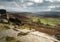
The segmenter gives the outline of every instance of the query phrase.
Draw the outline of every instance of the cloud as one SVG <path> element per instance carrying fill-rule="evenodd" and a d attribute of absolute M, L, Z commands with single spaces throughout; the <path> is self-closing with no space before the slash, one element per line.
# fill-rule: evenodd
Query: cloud
<path fill-rule="evenodd" d="M 33 5 L 35 3 L 29 2 L 27 2 L 26 5 L 29 6 Z"/>
<path fill-rule="evenodd" d="M 34 2 L 39 3 L 43 3 L 43 0 L 33 0 Z"/>
<path fill-rule="evenodd" d="M 5 7 L 0 5 L 0 9 L 5 9 Z"/>
<path fill-rule="evenodd" d="M 48 11 L 56 11 L 56 10 L 60 11 L 60 0 L 0 0 L 0 8 L 4 8 L 8 11 L 18 11 L 16 12 L 20 11 L 21 13 L 21 11 L 26 12 L 35 12 Z"/>

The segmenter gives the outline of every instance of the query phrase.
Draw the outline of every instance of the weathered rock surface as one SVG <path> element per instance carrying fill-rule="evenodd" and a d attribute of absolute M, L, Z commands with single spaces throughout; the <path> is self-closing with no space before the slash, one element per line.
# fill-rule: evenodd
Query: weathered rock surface
<path fill-rule="evenodd" d="M 21 29 L 16 29 L 19 31 L 12 30 L 14 29 L 10 29 L 8 30 L 7 30 L 0 32 L 0 38 L 2 38 L 4 36 L 8 36 L 13 37 L 21 42 L 60 42 L 60 41 L 59 41 L 53 37 L 48 35 L 49 34 L 41 33 L 43 32 L 34 31 L 34 32 L 29 30 Z M 19 33 L 23 32 L 21 33 L 27 33 L 28 31 L 28 34 L 26 35 L 18 36 L 18 32 Z M 0 40 L 1 42 L 5 42 L 6 41 Z"/>

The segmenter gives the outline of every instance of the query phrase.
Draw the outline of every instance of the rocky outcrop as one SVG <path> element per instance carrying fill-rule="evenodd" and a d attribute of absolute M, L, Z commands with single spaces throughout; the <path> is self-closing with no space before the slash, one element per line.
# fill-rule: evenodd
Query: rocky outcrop
<path fill-rule="evenodd" d="M 60 42 L 59 40 L 56 39 L 55 37 L 49 35 L 41 32 L 35 31 L 34 32 L 29 30 L 26 30 L 26 29 L 17 29 L 18 31 L 16 31 L 12 29 L 9 29 L 10 30 L 2 31 L 2 32 L 0 32 L 0 38 L 6 36 L 14 37 L 17 40 L 21 42 Z M 19 33 L 20 35 L 18 36 L 17 34 Z M 29 32 L 28 34 L 27 32 Z M 27 34 L 26 33 L 27 33 Z M 22 36 L 21 35 L 22 35 Z M 1 41 L 1 40 L 0 41 Z"/>

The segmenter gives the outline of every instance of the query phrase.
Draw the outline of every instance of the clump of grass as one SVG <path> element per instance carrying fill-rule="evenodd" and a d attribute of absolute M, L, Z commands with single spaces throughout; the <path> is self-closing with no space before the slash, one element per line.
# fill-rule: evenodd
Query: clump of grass
<path fill-rule="evenodd" d="M 4 26 L 6 29 L 10 29 L 8 26 Z"/>
<path fill-rule="evenodd" d="M 9 26 L 0 26 L 0 31 L 6 30 L 11 28 L 7 27 Z"/>
<path fill-rule="evenodd" d="M 0 38 L 4 40 L 7 42 L 21 42 L 17 40 L 13 37 L 7 36 L 5 37 Z"/>
<path fill-rule="evenodd" d="M 1 31 L 5 30 L 10 29 L 9 26 L 9 24 L 6 24 L 0 23 L 0 31 Z"/>

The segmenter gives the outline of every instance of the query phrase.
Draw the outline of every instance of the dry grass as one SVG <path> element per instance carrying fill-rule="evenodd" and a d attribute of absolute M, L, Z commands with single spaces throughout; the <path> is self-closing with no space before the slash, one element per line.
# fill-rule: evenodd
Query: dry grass
<path fill-rule="evenodd" d="M 0 31 L 1 31 L 5 30 L 10 29 L 7 24 L 4 24 L 0 23 Z"/>
<path fill-rule="evenodd" d="M 13 37 L 7 36 L 3 37 L 2 36 L 1 40 L 5 40 L 7 42 L 21 42 L 17 40 Z"/>

